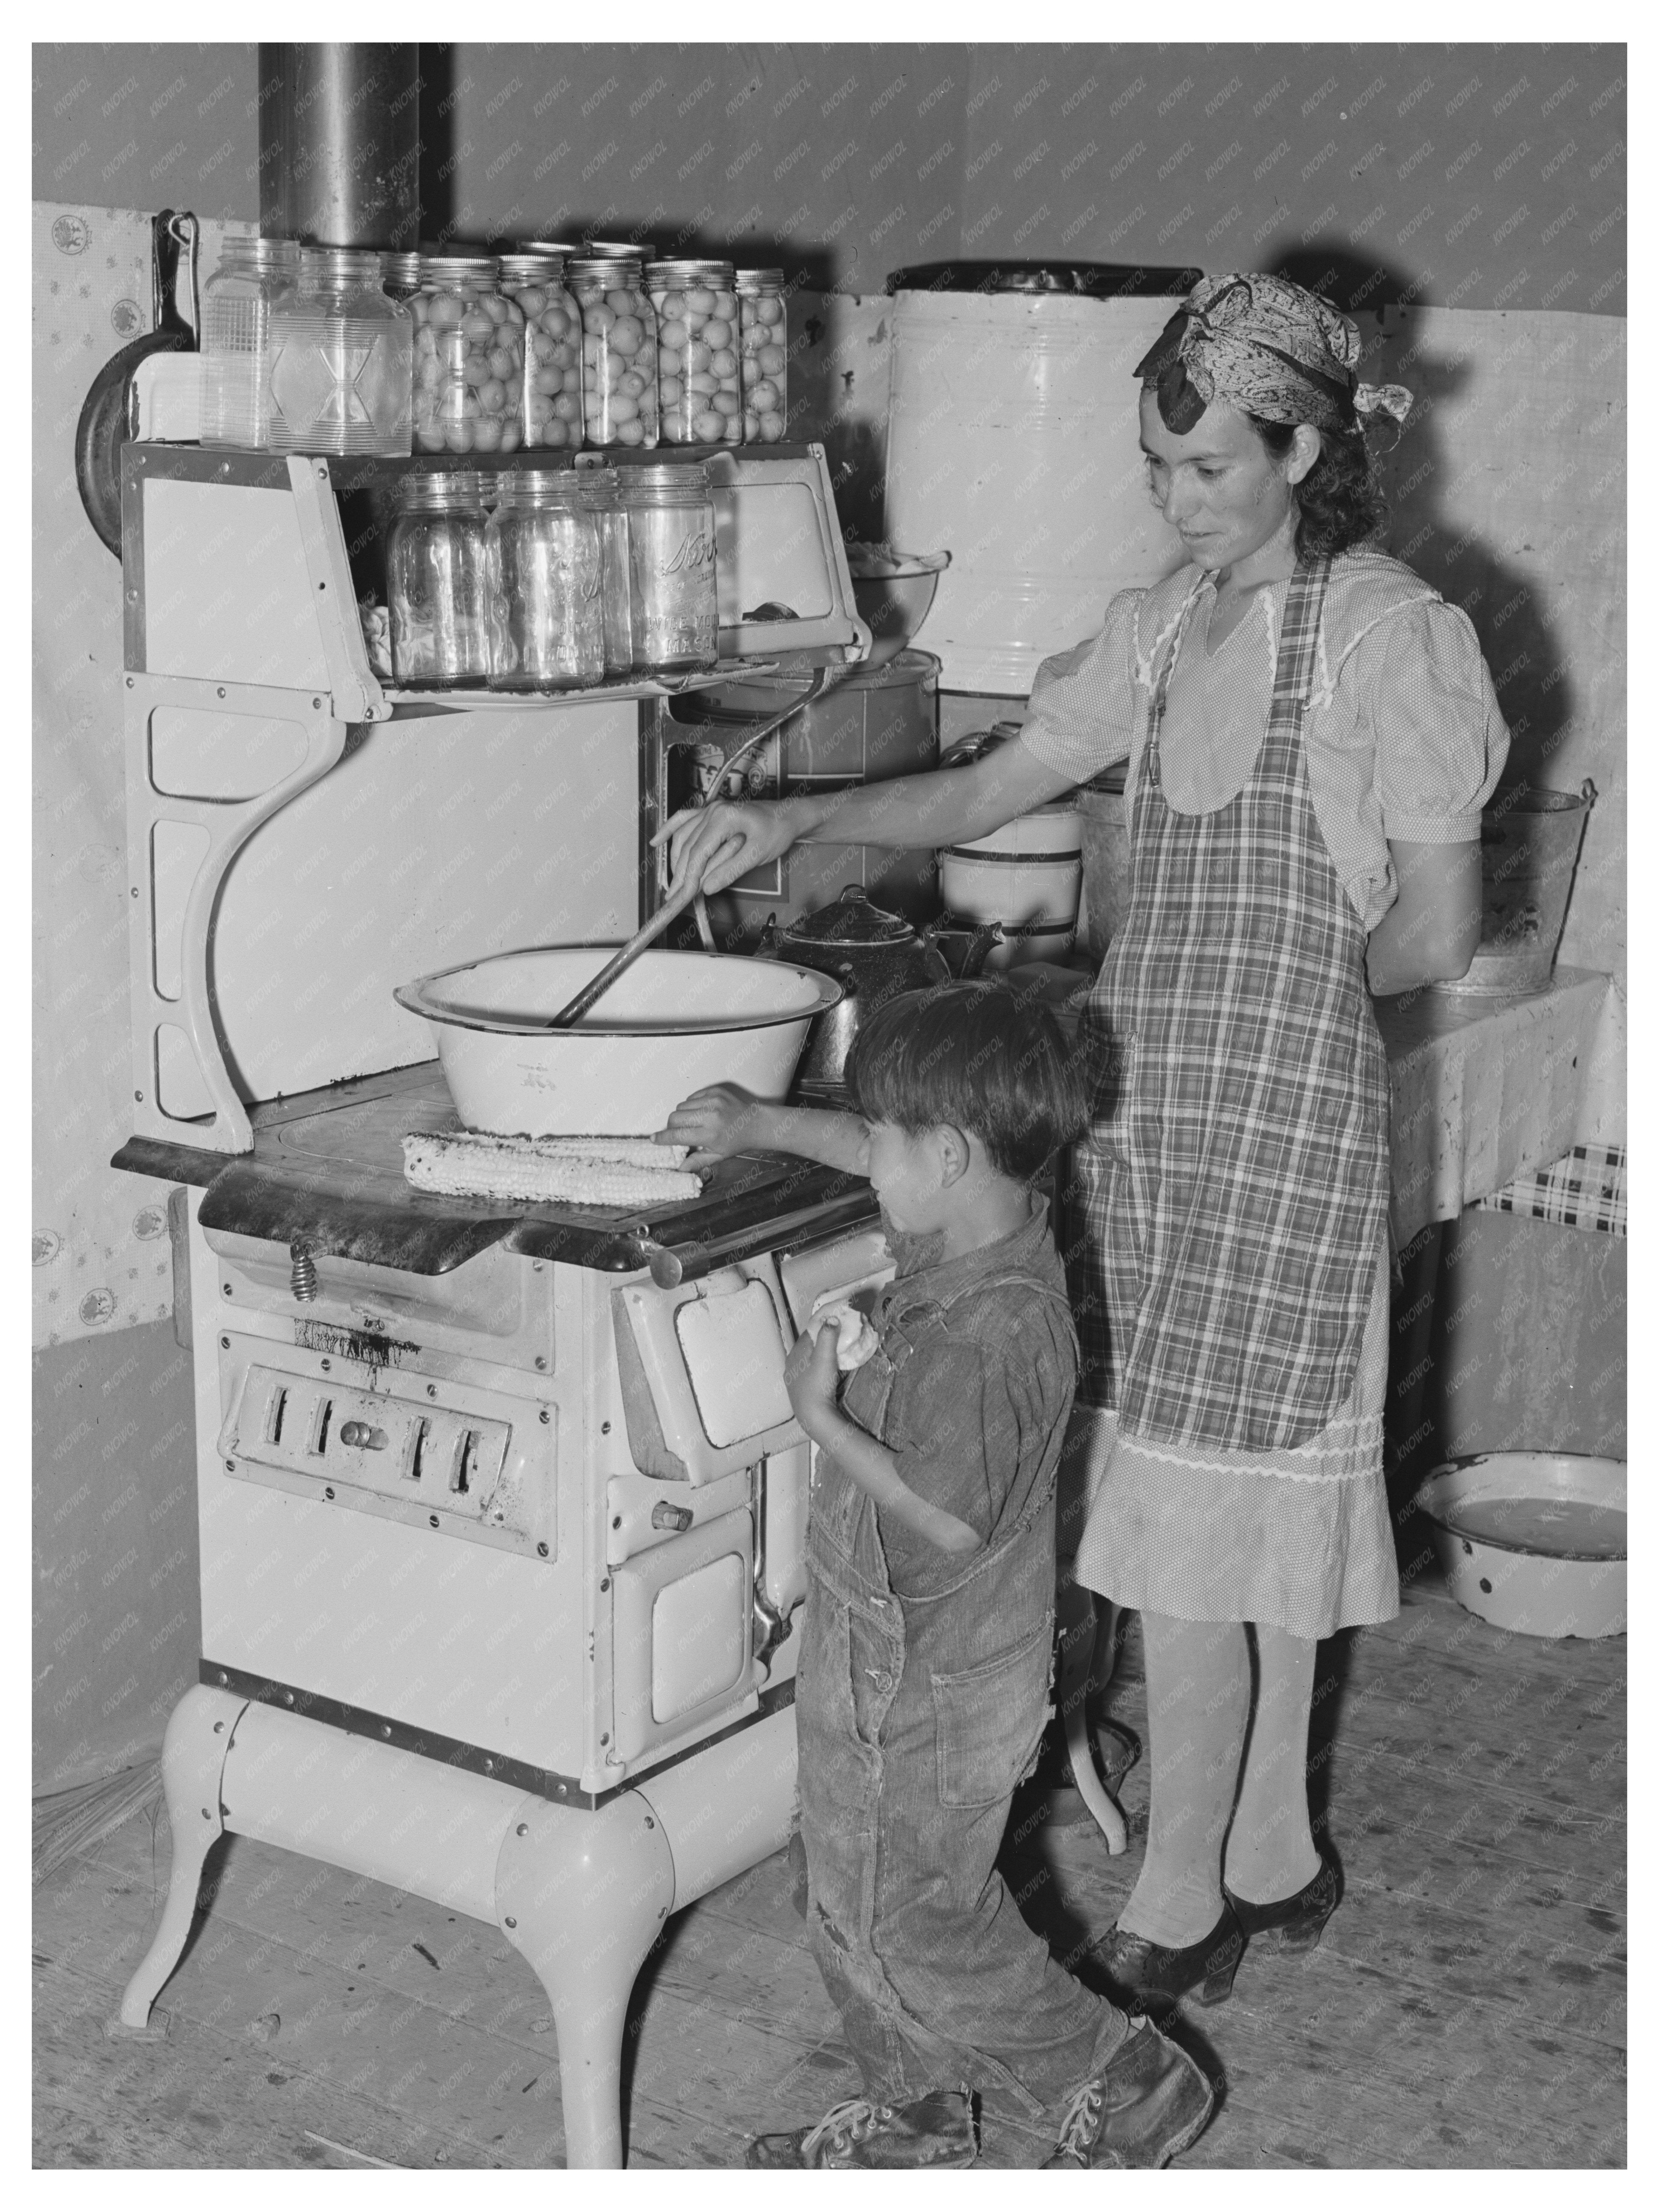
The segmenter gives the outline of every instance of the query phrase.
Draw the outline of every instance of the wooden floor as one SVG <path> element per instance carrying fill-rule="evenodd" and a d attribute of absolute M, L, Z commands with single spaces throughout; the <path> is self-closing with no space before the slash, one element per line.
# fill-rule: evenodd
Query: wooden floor
<path fill-rule="evenodd" d="M 1490 1630 L 1425 1582 L 1393 1624 L 1323 1647 L 1311 1789 L 1346 1869 L 1346 1899 L 1318 1952 L 1299 1960 L 1252 1948 L 1226 2006 L 1185 2014 L 1181 2033 L 1224 2082 L 1217 2118 L 1182 2163 L 1192 2166 L 1615 2167 L 1626 2160 L 1625 1642 L 1548 1644 Z M 533 2167 L 563 2163 L 556 2049 L 539 1986 L 495 1929 L 276 1849 L 233 1838 L 208 1873 L 212 1906 L 162 1999 L 165 2040 L 111 2043 L 102 2031 L 155 1921 L 167 1865 L 167 1826 L 138 1815 L 35 1890 L 35 2164 L 44 2167 Z M 781 1855 L 673 1919 L 639 1981 L 629 2029 L 629 2160 L 639 2167 L 731 2166 L 756 2128 L 807 2123 L 858 2085 L 791 1904 Z M 1131 1881 L 1146 1815 L 1144 1765 L 1124 1785 L 1131 1852 L 1113 1862 L 1092 1825 L 1036 1824 L 1008 1853 L 1008 1872 L 1027 1913 L 1060 1950 L 1109 1923 Z M 983 2125 L 986 2163 L 1033 2165 L 1048 2146 L 995 2111 Z M 1143 1693 L 1131 1645 L 1112 1694 L 1115 1712 L 1144 1730 Z"/>

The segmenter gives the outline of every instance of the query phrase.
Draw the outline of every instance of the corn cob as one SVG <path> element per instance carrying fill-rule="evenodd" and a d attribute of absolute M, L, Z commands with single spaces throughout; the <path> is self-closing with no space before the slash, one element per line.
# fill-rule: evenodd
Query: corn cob
<path fill-rule="evenodd" d="M 465 1132 L 409 1133 L 404 1139 L 405 1178 L 416 1188 L 446 1194 L 484 1196 L 526 1202 L 557 1201 L 598 1206 L 623 1206 L 680 1201 L 697 1198 L 702 1188 L 698 1176 L 681 1167 L 687 1148 L 654 1146 L 648 1139 L 509 1138 Z"/>

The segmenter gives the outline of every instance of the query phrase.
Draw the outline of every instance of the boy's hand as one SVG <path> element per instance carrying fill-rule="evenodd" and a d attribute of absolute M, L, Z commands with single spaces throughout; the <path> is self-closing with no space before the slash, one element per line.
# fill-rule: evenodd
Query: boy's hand
<path fill-rule="evenodd" d="M 735 1085 L 720 1084 L 696 1091 L 672 1109 L 666 1128 L 655 1133 L 654 1141 L 663 1145 L 684 1145 L 692 1148 L 685 1165 L 694 1170 L 749 1148 L 765 1148 L 769 1106 Z"/>
<path fill-rule="evenodd" d="M 834 1326 L 823 1326 L 813 1336 L 803 1332 L 796 1340 L 786 1359 L 784 1376 L 793 1411 L 810 1436 L 826 1416 L 835 1414 L 838 1372 L 836 1360 L 837 1334 Z"/>

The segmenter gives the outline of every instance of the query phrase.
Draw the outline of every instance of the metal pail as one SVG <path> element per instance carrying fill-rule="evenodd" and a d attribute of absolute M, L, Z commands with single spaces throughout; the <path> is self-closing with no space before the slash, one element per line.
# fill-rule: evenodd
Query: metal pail
<path fill-rule="evenodd" d="M 1466 977 L 1431 987 L 1441 993 L 1476 997 L 1514 996 L 1540 992 L 1548 987 L 1562 931 L 1578 851 L 1595 790 L 1588 778 L 1577 794 L 1522 786 L 1498 796 L 1483 813 L 1481 828 L 1482 931 L 1480 942 Z"/>

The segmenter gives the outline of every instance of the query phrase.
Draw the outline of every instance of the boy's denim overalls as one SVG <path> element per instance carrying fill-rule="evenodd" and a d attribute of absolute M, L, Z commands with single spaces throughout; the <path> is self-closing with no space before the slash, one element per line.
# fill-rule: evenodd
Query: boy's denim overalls
<path fill-rule="evenodd" d="M 1002 2088 L 1033 2116 L 1058 2105 L 1103 2064 L 1127 2031 L 1122 2014 L 1065 1972 L 1024 1922 L 995 1867 L 1014 1788 L 1035 1757 L 1048 1713 L 1054 1595 L 1054 1477 L 1075 1372 L 1075 1340 L 1045 1211 L 1012 1236 L 965 1258 L 898 1277 L 876 1309 L 881 1348 L 847 1380 L 842 1403 L 848 1416 L 883 1441 L 890 1400 L 906 1363 L 965 1334 L 996 1357 L 1030 1363 L 1043 1339 L 1050 1347 L 1039 1421 L 1008 1446 L 1022 1464 L 986 1547 L 960 1560 L 940 1551 L 923 1597 L 893 1590 L 873 1504 L 821 1452 L 807 1538 L 807 1590 L 797 1696 L 802 1831 L 808 1869 L 808 1920 L 815 1954 L 873 2100 L 906 2103 L 937 2087 Z M 1064 1364 L 1051 1352 L 1063 1329 Z"/>

